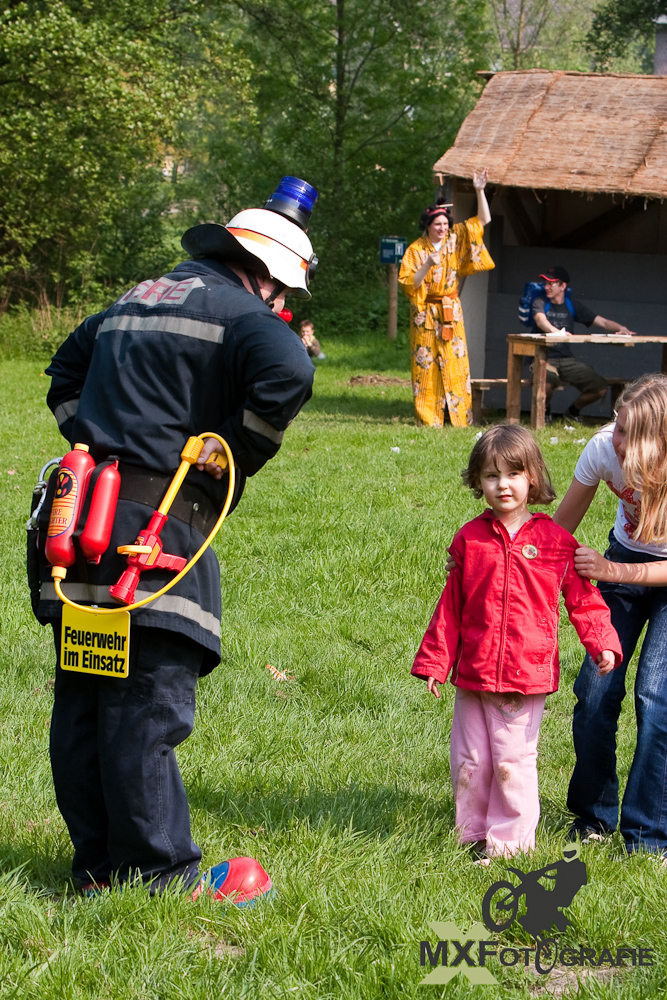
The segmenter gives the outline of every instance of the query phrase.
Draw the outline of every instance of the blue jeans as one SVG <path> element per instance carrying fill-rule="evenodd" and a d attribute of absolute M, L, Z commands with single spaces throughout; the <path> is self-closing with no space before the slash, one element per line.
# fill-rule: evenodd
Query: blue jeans
<path fill-rule="evenodd" d="M 201 852 L 191 838 L 189 808 L 174 749 L 188 737 L 193 727 L 195 711 L 195 688 L 205 651 L 191 640 L 171 631 L 132 625 L 128 678 L 94 676 L 62 670 L 57 661 L 54 705 L 50 733 L 50 755 L 57 802 L 74 846 L 73 877 L 77 884 L 106 881 L 114 877 L 122 881 L 139 873 L 155 892 L 179 877 L 187 888 L 198 879 Z M 53 624 L 56 656 L 59 662 L 60 624 Z"/>
<path fill-rule="evenodd" d="M 601 678 L 591 658 L 586 657 L 574 686 L 577 703 L 574 710 L 573 731 L 576 761 L 568 792 L 568 808 L 586 824 L 607 831 L 614 831 L 618 822 L 619 790 L 616 769 L 616 731 L 624 695 L 627 667 L 644 625 L 648 624 L 636 671 L 634 694 L 637 725 L 636 747 L 622 802 L 620 827 L 628 853 L 643 850 L 659 853 L 667 852 L 667 588 L 635 586 L 600 583 L 599 588 L 610 609 L 612 622 L 618 633 L 624 656 L 621 666 Z M 616 541 L 610 533 L 610 545 L 604 556 L 613 562 L 647 562 L 656 559 L 628 549 Z"/>

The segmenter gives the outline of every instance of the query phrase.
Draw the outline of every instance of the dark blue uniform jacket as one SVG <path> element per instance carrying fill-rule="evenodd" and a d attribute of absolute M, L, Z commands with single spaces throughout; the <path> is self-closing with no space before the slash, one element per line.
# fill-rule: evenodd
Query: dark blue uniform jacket
<path fill-rule="evenodd" d="M 63 343 L 46 372 L 53 378 L 47 400 L 68 443 L 85 442 L 98 462 L 112 454 L 128 465 L 171 476 L 179 465 L 182 447 L 189 436 L 212 430 L 226 439 L 233 453 L 239 479 L 234 502 L 239 500 L 247 476 L 253 475 L 278 451 L 285 429 L 311 395 L 314 368 L 299 338 L 258 298 L 246 291 L 239 278 L 217 260 L 181 262 L 170 274 L 138 284 L 106 310 L 87 318 Z M 170 629 L 187 635 L 210 651 L 205 670 L 210 670 L 220 659 L 220 580 L 217 560 L 211 548 L 172 591 L 131 615 L 138 624 Z M 63 592 L 78 602 L 113 606 L 106 588 L 119 578 L 126 561 L 115 553 L 117 545 L 130 543 L 146 525 L 154 507 L 127 498 L 119 501 L 110 547 L 98 568 L 79 561 L 68 573 Z M 203 541 L 202 535 L 184 519 L 170 516 L 161 535 L 165 552 L 190 557 Z M 49 568 L 45 564 L 37 616 L 43 623 L 58 619 L 61 608 L 50 581 Z M 226 494 L 226 479 L 217 484 L 208 474 L 192 469 L 185 480 L 200 486 L 219 510 Z M 142 573 L 136 599 L 160 588 L 173 574 L 157 570 Z"/>

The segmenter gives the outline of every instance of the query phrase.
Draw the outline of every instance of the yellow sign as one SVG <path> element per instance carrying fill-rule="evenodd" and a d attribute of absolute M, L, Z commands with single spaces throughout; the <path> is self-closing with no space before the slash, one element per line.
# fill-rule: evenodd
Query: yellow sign
<path fill-rule="evenodd" d="M 60 665 L 62 669 L 116 678 L 127 677 L 129 673 L 129 650 L 130 616 L 128 611 L 120 610 L 111 614 L 92 611 L 83 611 L 65 604 L 63 608 Z"/>

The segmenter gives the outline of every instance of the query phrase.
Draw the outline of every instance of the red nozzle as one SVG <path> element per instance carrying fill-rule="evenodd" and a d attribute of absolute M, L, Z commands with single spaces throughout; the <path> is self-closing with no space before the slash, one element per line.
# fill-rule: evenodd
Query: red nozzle
<path fill-rule="evenodd" d="M 135 593 L 139 581 L 141 569 L 136 566 L 129 566 L 122 574 L 117 583 L 109 587 L 109 593 L 114 600 L 120 603 L 127 605 L 134 603 Z"/>
<path fill-rule="evenodd" d="M 134 545 L 121 546 L 116 550 L 121 554 L 127 554 L 127 567 L 116 584 L 109 587 L 109 591 L 113 599 L 126 605 L 134 603 L 134 596 L 141 573 L 146 570 L 163 569 L 178 572 L 185 567 L 187 560 L 182 557 L 164 553 L 159 535 L 167 519 L 166 515 L 155 510 L 146 529 L 138 535 Z"/>

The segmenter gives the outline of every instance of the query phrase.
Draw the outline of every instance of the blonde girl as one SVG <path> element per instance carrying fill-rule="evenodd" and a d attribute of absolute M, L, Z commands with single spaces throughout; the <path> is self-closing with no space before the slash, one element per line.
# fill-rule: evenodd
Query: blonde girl
<path fill-rule="evenodd" d="M 643 850 L 667 859 L 667 374 L 651 374 L 634 381 L 619 397 L 615 422 L 596 433 L 581 453 L 572 482 L 553 519 L 573 533 L 590 506 L 600 481 L 604 481 L 619 498 L 616 519 L 604 558 L 590 547 L 577 548 L 574 565 L 582 576 L 597 580 L 622 644 L 623 665 L 609 676 L 600 677 L 587 656 L 575 683 L 576 705 L 572 722 L 576 761 L 568 792 L 568 807 L 576 815 L 569 834 L 584 841 L 600 839 L 615 830 L 619 822 L 619 786 L 616 767 L 616 731 L 624 695 L 626 670 L 643 629 L 647 628 L 637 665 L 634 688 L 637 735 L 636 748 L 622 800 L 620 827 L 628 854 Z"/>

